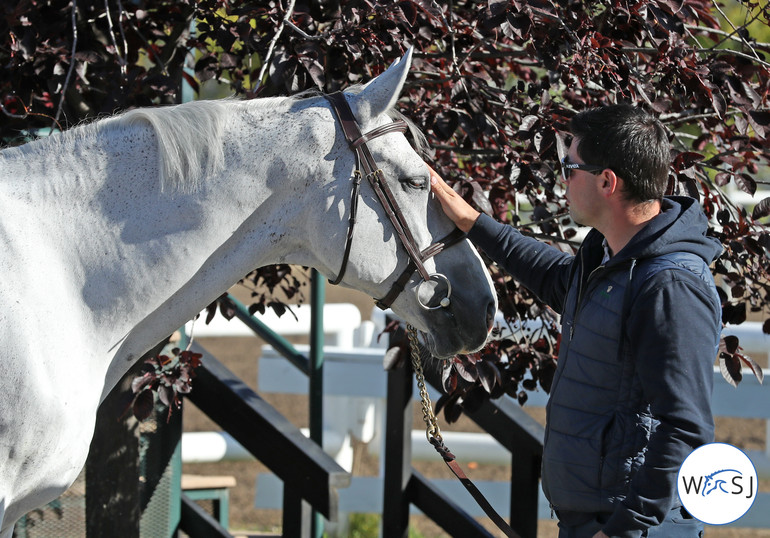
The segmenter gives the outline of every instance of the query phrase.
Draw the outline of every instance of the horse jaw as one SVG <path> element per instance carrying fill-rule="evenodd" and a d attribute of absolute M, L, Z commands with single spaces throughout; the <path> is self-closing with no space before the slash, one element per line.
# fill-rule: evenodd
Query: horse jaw
<path fill-rule="evenodd" d="M 349 94 L 351 108 L 355 116 L 362 125 L 368 123 L 371 119 L 382 115 L 395 106 L 407 77 L 411 65 L 413 49 L 409 48 L 403 57 L 397 60 L 385 71 L 365 85 L 359 94 Z"/>

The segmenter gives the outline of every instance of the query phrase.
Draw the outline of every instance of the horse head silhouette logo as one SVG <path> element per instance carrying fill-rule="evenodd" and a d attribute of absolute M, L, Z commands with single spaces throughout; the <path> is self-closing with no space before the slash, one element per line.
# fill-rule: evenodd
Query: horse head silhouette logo
<path fill-rule="evenodd" d="M 742 477 L 742 473 L 740 471 L 733 469 L 723 469 L 705 476 L 706 480 L 702 494 L 704 496 L 708 495 L 718 489 L 720 491 L 724 493 L 731 493 L 726 490 L 725 486 L 728 482 L 729 475 L 725 475 L 722 473 L 736 473 L 737 475 Z"/>

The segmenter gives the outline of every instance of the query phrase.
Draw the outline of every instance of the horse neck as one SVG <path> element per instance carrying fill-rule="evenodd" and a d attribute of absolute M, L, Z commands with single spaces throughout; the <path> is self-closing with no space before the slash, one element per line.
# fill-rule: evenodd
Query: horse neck
<path fill-rule="evenodd" d="M 327 164 L 328 170 L 319 173 L 318 167 L 324 163 L 322 146 L 309 134 L 309 125 L 315 112 L 283 109 L 275 110 L 256 101 L 233 105 L 237 111 L 228 122 L 223 138 L 225 160 L 223 169 L 201 181 L 200 190 L 190 195 L 177 194 L 169 205 L 163 196 L 156 197 L 160 212 L 177 211 L 173 205 L 181 200 L 201 220 L 190 232 L 182 233 L 166 249 L 163 265 L 171 271 L 179 271 L 180 266 L 189 268 L 170 287 L 161 282 L 153 296 L 165 299 L 156 306 L 145 310 L 116 355 L 113 365 L 123 365 L 121 356 L 136 356 L 138 351 L 162 339 L 195 315 L 253 269 L 275 263 L 285 263 L 321 267 L 306 230 L 324 228 L 326 194 L 318 183 L 318 175 L 331 173 L 331 164 Z M 118 378 L 124 368 L 112 367 L 110 377 Z M 330 131 L 326 143 L 334 138 Z M 107 388 L 114 382 L 109 378 Z"/>
<path fill-rule="evenodd" d="M 30 178 L 36 186 L 28 193 L 29 207 L 46 208 L 36 225 L 47 233 L 56 232 L 44 242 L 50 266 L 55 264 L 70 295 L 59 299 L 80 302 L 86 308 L 78 309 L 84 336 L 98 351 L 94 360 L 107 362 L 105 395 L 138 357 L 187 321 L 253 269 L 276 262 L 317 265 L 302 229 L 323 218 L 324 196 L 314 182 L 324 155 L 312 155 L 314 142 L 307 132 L 309 118 L 295 119 L 293 115 L 309 115 L 304 109 L 265 112 L 255 101 L 251 107 L 235 102 L 227 104 L 230 115 L 220 141 L 210 140 L 206 143 L 223 144 L 224 166 L 203 178 L 192 192 L 162 190 L 159 178 L 157 143 L 153 130 L 143 124 L 120 129 L 96 129 L 74 141 L 50 141 L 42 152 L 28 151 L 24 159 L 30 168 L 30 157 L 36 155 L 45 176 Z M 49 151 L 58 145 L 66 151 Z"/>

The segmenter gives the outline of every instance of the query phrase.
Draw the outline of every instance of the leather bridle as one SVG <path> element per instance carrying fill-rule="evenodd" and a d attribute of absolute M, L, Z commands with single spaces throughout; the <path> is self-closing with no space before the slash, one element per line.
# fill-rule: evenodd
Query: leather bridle
<path fill-rule="evenodd" d="M 414 271 L 418 272 L 423 281 L 418 288 L 418 302 L 423 309 L 432 310 L 448 307 L 451 303 L 451 284 L 446 276 L 439 273 L 429 273 L 424 265 L 425 261 L 464 239 L 466 234 L 456 228 L 448 235 L 424 249 L 420 250 L 381 170 L 377 165 L 367 145 L 369 141 L 389 133 L 397 132 L 404 133 L 407 129 L 406 121 L 400 120 L 384 125 L 362 134 L 358 124 L 343 93 L 337 92 L 325 96 L 340 122 L 344 134 L 349 146 L 355 152 L 356 166 L 354 173 L 349 222 L 341 268 L 335 280 L 329 280 L 333 284 L 338 284 L 342 281 L 347 265 L 352 243 L 357 214 L 360 186 L 363 176 L 367 179 L 379 201 L 384 209 L 410 259 L 409 263 L 384 298 L 375 301 L 378 307 L 388 309 L 404 289 Z M 422 286 L 431 283 L 435 286 L 445 285 L 446 290 L 440 300 L 424 301 L 420 293 Z"/>

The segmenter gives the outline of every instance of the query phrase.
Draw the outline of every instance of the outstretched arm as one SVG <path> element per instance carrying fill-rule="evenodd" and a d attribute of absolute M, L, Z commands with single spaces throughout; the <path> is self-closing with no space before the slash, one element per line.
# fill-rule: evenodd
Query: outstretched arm
<path fill-rule="evenodd" d="M 492 217 L 478 212 L 450 187 L 442 179 L 434 170 L 429 167 L 431 188 L 442 206 L 443 210 L 459 229 L 468 234 L 468 239 L 505 270 L 556 310 L 560 311 L 568 289 L 568 283 L 574 256 L 560 251 L 533 238 L 524 236 L 512 226 L 495 221 Z"/>
<path fill-rule="evenodd" d="M 445 213 L 456 225 L 459 229 L 466 233 L 473 227 L 480 214 L 449 186 L 443 180 L 430 166 L 428 166 L 432 191 L 440 202 Z"/>

